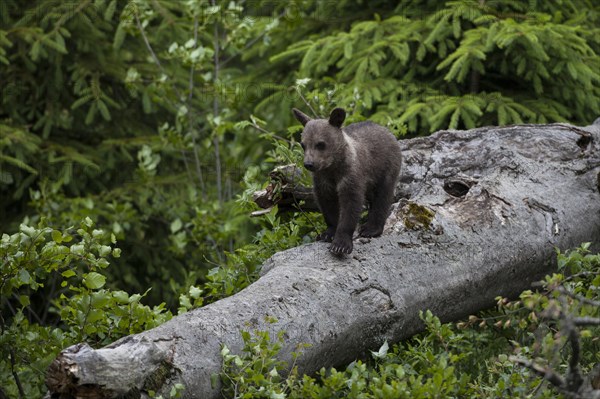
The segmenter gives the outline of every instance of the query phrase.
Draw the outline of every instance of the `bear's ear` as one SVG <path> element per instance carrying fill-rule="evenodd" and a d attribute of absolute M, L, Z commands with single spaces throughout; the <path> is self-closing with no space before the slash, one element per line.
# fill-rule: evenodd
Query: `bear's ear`
<path fill-rule="evenodd" d="M 293 108 L 292 111 L 294 115 L 294 116 L 304 127 L 311 119 L 311 118 L 299 110 L 295 108 Z"/>
<path fill-rule="evenodd" d="M 338 127 L 336 128 L 341 128 L 346 116 L 345 110 L 341 108 L 335 108 L 331 113 L 329 119 L 329 123 L 333 126 Z"/>

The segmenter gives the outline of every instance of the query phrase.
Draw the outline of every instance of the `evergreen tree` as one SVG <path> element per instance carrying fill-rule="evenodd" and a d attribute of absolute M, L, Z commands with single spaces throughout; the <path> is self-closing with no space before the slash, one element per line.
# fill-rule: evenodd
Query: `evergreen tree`
<path fill-rule="evenodd" d="M 459 0 L 440 3 L 427 1 L 413 2 L 403 1 L 391 12 L 376 14 L 372 19 L 355 22 L 349 29 L 341 29 L 324 36 L 317 33 L 290 45 L 287 50 L 271 58 L 274 63 L 297 62 L 297 78 L 311 78 L 319 90 L 336 87 L 335 99 L 338 104 L 353 108 L 357 113 L 372 114 L 373 118 L 384 123 L 406 123 L 411 134 L 423 134 L 446 128 L 471 128 L 484 125 L 502 125 L 516 123 L 572 122 L 578 124 L 590 124 L 600 113 L 600 6 L 589 1 L 537 2 Z"/>

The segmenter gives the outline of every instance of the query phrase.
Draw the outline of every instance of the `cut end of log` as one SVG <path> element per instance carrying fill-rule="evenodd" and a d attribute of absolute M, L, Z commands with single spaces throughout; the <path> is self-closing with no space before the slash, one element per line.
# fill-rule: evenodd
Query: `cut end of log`
<path fill-rule="evenodd" d="M 47 371 L 46 384 L 52 399 L 101 399 L 124 398 L 139 398 L 141 392 L 152 390 L 158 390 L 168 378 L 173 377 L 174 370 L 170 358 L 163 349 L 158 347 L 156 343 L 143 338 L 117 340 L 111 347 L 96 350 L 85 344 L 74 345 L 62 351 L 56 359 L 52 362 Z"/>
<path fill-rule="evenodd" d="M 78 398 L 101 399 L 112 398 L 116 396 L 113 391 L 104 389 L 100 386 L 94 385 L 79 385 L 79 380 L 78 376 L 80 372 L 78 364 L 70 356 L 76 354 L 81 355 L 87 353 L 92 354 L 93 350 L 88 344 L 77 344 L 66 349 L 52 362 L 47 371 L 46 381 L 46 385 L 51 393 L 50 398 L 57 399 L 71 399 Z"/>

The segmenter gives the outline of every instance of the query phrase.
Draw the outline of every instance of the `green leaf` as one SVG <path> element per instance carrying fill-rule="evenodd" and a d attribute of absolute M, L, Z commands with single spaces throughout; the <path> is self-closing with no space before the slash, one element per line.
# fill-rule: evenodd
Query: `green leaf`
<path fill-rule="evenodd" d="M 192 308 L 192 304 L 189 297 L 187 295 L 181 294 L 179 298 L 179 305 L 186 309 L 190 309 Z"/>
<path fill-rule="evenodd" d="M 33 62 L 38 61 L 41 51 L 41 44 L 39 40 L 36 40 L 32 46 L 32 47 L 29 54 Z"/>
<path fill-rule="evenodd" d="M 130 295 L 129 300 L 129 304 L 132 304 L 139 303 L 139 300 L 140 302 L 142 296 L 139 294 L 132 294 L 134 295 Z"/>
<path fill-rule="evenodd" d="M 31 281 L 31 276 L 29 272 L 28 271 L 24 269 L 20 269 L 18 273 L 18 281 L 22 284 L 30 284 L 32 280 Z"/>
<path fill-rule="evenodd" d="M 29 296 L 25 295 L 20 295 L 19 297 L 19 301 L 22 307 L 25 307 L 30 305 L 30 300 Z"/>
<path fill-rule="evenodd" d="M 230 352 L 229 348 L 225 345 L 223 345 L 223 346 L 220 353 L 221 353 L 222 358 L 223 357 L 227 356 Z"/>
<path fill-rule="evenodd" d="M 113 291 L 113 294 L 112 292 L 113 297 L 118 303 L 122 304 L 126 304 L 128 303 L 129 295 L 124 291 Z"/>
<path fill-rule="evenodd" d="M 98 251 L 100 256 L 103 257 L 104 257 L 108 256 L 111 252 L 112 251 L 111 247 L 106 245 L 101 245 Z"/>
<path fill-rule="evenodd" d="M 75 101 L 73 103 L 71 106 L 71 110 L 74 110 L 87 103 L 93 99 L 95 97 L 91 94 L 89 94 L 81 97 Z"/>
<path fill-rule="evenodd" d="M 90 272 L 85 275 L 83 281 L 86 287 L 90 289 L 98 289 L 104 286 L 104 285 L 106 281 L 106 277 L 96 272 Z"/>
<path fill-rule="evenodd" d="M 353 43 L 347 40 L 344 46 L 344 57 L 347 59 L 351 59 L 353 54 Z"/>
<path fill-rule="evenodd" d="M 123 24 L 119 24 L 119 25 L 115 33 L 115 35 L 113 41 L 113 47 L 116 51 L 117 50 L 121 48 L 124 41 L 126 35 L 126 31 L 123 26 Z"/>
<path fill-rule="evenodd" d="M 75 271 L 72 270 L 72 269 L 68 269 L 64 271 L 61 274 L 63 277 L 68 278 L 72 277 L 76 275 Z"/>
<path fill-rule="evenodd" d="M 61 232 L 57 230 L 53 230 L 51 234 L 52 238 L 55 242 L 59 244 L 62 243 L 62 234 Z"/>
<path fill-rule="evenodd" d="M 110 121 L 111 119 L 110 110 L 109 112 L 108 108 L 105 103 L 101 100 L 97 100 L 97 105 L 101 115 L 106 121 Z"/>
<path fill-rule="evenodd" d="M 142 92 L 142 105 L 144 113 L 148 114 L 152 112 L 152 106 L 151 102 L 150 97 L 147 90 L 146 90 Z"/>
<path fill-rule="evenodd" d="M 210 382 L 212 390 L 213 389 L 217 389 L 218 386 L 219 388 L 220 377 L 218 373 L 212 373 L 210 377 Z"/>
<path fill-rule="evenodd" d="M 92 309 L 88 312 L 86 320 L 89 323 L 94 323 L 104 319 L 105 318 L 105 314 L 102 310 L 98 309 Z"/>
<path fill-rule="evenodd" d="M 55 42 L 57 46 L 57 47 L 61 53 L 66 54 L 68 53 L 64 39 L 61 35 L 57 33 L 55 36 Z"/>
<path fill-rule="evenodd" d="M 171 233 L 175 233 L 179 231 L 182 228 L 183 224 L 180 218 L 177 218 L 171 223 L 170 227 Z"/>
<path fill-rule="evenodd" d="M 70 252 L 76 255 L 84 255 L 85 251 L 85 247 L 84 244 L 75 244 L 70 247 Z"/>
<path fill-rule="evenodd" d="M 194 286 L 191 286 L 189 289 L 189 293 L 192 298 L 197 299 L 199 298 L 203 291 L 203 290 L 198 287 Z"/>
<path fill-rule="evenodd" d="M 584 252 L 589 250 L 590 246 L 591 246 L 591 242 L 585 242 L 581 244 L 581 248 Z"/>
<path fill-rule="evenodd" d="M 97 103 L 93 101 L 86 115 L 85 121 L 84 121 L 86 125 L 91 125 L 93 122 L 95 118 L 95 116 L 97 112 Z"/>
<path fill-rule="evenodd" d="M 104 13 L 104 19 L 107 21 L 111 21 L 115 12 L 117 3 L 117 0 L 112 0 L 109 4 Z"/>
<path fill-rule="evenodd" d="M 389 349 L 389 345 L 387 341 L 388 340 L 386 340 L 377 352 L 371 351 L 372 356 L 377 359 L 384 359 L 387 355 Z"/>

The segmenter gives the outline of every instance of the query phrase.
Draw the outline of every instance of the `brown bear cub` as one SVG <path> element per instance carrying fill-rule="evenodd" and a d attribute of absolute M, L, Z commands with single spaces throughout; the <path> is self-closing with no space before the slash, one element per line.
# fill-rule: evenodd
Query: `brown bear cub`
<path fill-rule="evenodd" d="M 346 116 L 344 109 L 336 108 L 331 113 L 329 119 L 312 119 L 294 107 L 293 112 L 295 117 L 304 127 L 301 144 L 304 151 L 304 166 L 313 173 L 314 192 L 328 228 L 317 236 L 317 240 L 331 242 L 329 250 L 335 254 L 351 254 L 353 247 L 352 238 L 365 203 L 369 206 L 368 216 L 365 223 L 359 228 L 359 235 L 363 237 L 375 237 L 381 235 L 393 201 L 394 188 L 401 168 L 401 152 L 398 142 L 389 130 L 373 122 L 354 123 L 341 128 Z"/>

